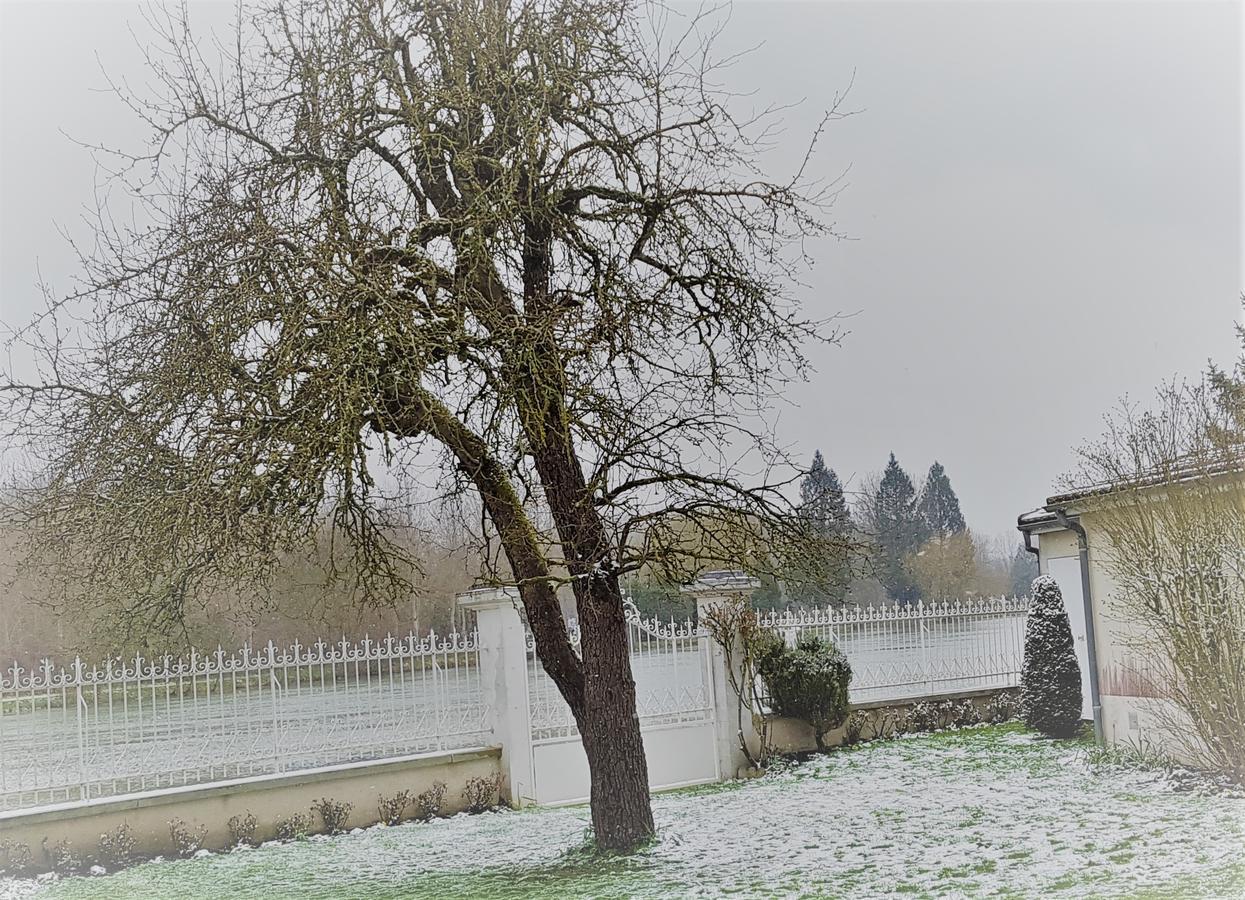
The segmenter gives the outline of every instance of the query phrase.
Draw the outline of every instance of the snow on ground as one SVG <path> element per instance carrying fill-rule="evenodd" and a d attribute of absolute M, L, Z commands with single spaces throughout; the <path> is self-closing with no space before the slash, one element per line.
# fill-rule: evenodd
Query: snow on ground
<path fill-rule="evenodd" d="M 55 900 L 134 898 L 330 898 L 721 897 L 1136 897 L 1240 898 L 1245 895 L 1245 798 L 1177 791 L 1159 775 L 1133 770 L 1090 770 L 1083 744 L 1042 740 L 1011 726 L 912 737 L 833 753 L 752 781 L 665 794 L 654 800 L 661 841 L 633 858 L 602 861 L 581 851 L 588 817 L 586 807 L 499 813 L 387 828 L 321 841 L 307 841 L 191 861 L 152 863 L 107 877 L 68 879 L 49 884 L 0 883 L 0 895 Z"/>

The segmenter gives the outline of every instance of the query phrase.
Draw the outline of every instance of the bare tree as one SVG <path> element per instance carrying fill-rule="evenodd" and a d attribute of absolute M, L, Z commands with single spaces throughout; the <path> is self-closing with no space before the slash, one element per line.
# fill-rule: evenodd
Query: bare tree
<path fill-rule="evenodd" d="M 400 594 L 407 554 L 387 536 L 402 503 L 401 473 L 439 460 L 444 493 L 473 492 L 503 558 L 494 576 L 517 584 L 540 659 L 575 715 L 590 767 L 593 828 L 599 848 L 630 851 L 654 834 L 618 578 L 644 565 L 685 576 L 708 555 L 762 561 L 803 534 L 776 475 L 782 463 L 762 424 L 776 389 L 806 371 L 800 344 L 836 336 L 800 315 L 790 290 L 804 264 L 802 239 L 828 232 L 823 216 L 837 188 L 804 175 L 773 182 L 758 167 L 776 121 L 771 112 L 741 121 L 711 51 L 714 22 L 695 15 L 676 32 L 669 13 L 625 0 L 275 0 L 242 10 L 232 42 L 209 53 L 182 17 L 153 18 L 159 39 L 149 59 L 156 96 L 130 102 L 152 129 L 154 149 L 125 168 L 149 226 L 123 226 L 102 213 L 81 292 L 55 301 L 30 340 L 44 354 L 41 380 L 8 384 L 12 418 L 45 456 L 46 474 L 22 505 L 59 557 L 79 559 L 77 589 L 123 599 L 136 622 L 174 627 L 202 585 L 260 576 L 329 518 L 336 538 L 328 567 L 370 600 Z M 579 653 L 571 644 L 555 590 L 571 582 L 583 638 Z M 73 309 L 90 316 L 62 340 Z"/>
<path fill-rule="evenodd" d="M 914 580 L 922 598 L 931 602 L 944 602 L 964 598 L 977 576 L 976 548 L 972 534 L 967 529 L 948 536 L 936 535 L 928 540 L 918 551 L 905 559 L 905 566 Z"/>
<path fill-rule="evenodd" d="M 1240 427 L 1245 420 L 1245 354 L 1234 374 L 1214 371 L 1205 382 L 1168 384 L 1159 389 L 1157 403 L 1149 410 L 1126 405 L 1111 417 L 1104 437 L 1080 450 L 1081 465 L 1068 484 L 1097 486 L 1085 503 L 1096 529 L 1108 538 L 1100 559 L 1115 581 L 1122 640 L 1129 656 L 1121 675 L 1129 692 L 1161 700 L 1152 707 L 1165 731 L 1188 760 L 1245 780 L 1245 434 Z"/>

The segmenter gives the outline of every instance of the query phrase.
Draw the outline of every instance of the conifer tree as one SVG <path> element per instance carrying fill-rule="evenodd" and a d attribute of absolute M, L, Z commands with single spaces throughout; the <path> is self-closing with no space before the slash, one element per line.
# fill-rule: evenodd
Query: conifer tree
<path fill-rule="evenodd" d="M 1011 586 L 1010 590 L 1013 596 L 1027 596 L 1031 588 L 1032 582 L 1039 575 L 1036 557 L 1020 544 L 1017 548 L 1010 564 L 1010 578 Z"/>
<path fill-rule="evenodd" d="M 927 536 L 925 527 L 917 510 L 915 489 L 909 476 L 898 463 L 892 452 L 875 496 L 873 515 L 878 548 L 877 559 L 878 566 L 877 577 L 892 598 L 901 602 L 914 602 L 919 599 L 919 591 L 906 566 L 906 558 L 920 548 Z"/>
<path fill-rule="evenodd" d="M 918 511 L 929 535 L 944 538 L 966 531 L 966 525 L 957 497 L 943 466 L 936 460 L 930 468 L 918 502 Z"/>
<path fill-rule="evenodd" d="M 1025 721 L 1028 726 L 1052 737 L 1070 737 L 1080 729 L 1082 704 L 1081 675 L 1075 652 L 1071 628 L 1058 584 L 1047 574 L 1034 579 L 1032 586 L 1032 601 L 1025 629 L 1025 649 L 1021 677 L 1021 697 Z"/>
<path fill-rule="evenodd" d="M 811 525 L 810 531 L 821 540 L 820 553 L 814 558 L 799 561 L 793 566 L 798 573 L 792 592 L 797 601 L 811 603 L 842 602 L 851 573 L 848 547 L 852 524 L 842 486 L 834 470 L 826 467 L 822 452 L 816 450 L 810 468 L 801 483 L 801 513 Z"/>
<path fill-rule="evenodd" d="M 801 484 L 801 508 L 805 516 L 814 526 L 816 532 L 827 537 L 844 533 L 850 529 L 851 523 L 843 489 L 835 471 L 826 467 L 821 450 L 816 450 L 812 463 Z"/>

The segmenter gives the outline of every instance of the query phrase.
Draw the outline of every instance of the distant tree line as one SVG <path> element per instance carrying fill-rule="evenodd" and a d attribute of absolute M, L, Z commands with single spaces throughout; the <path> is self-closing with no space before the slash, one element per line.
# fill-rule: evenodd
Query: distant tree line
<path fill-rule="evenodd" d="M 977 537 L 969 528 L 947 471 L 940 461 L 933 461 L 919 490 L 892 452 L 882 473 L 864 478 L 859 488 L 851 492 L 817 449 L 800 482 L 800 513 L 815 541 L 780 567 L 786 577 L 763 576 L 753 596 L 754 607 L 766 609 L 794 606 L 932 602 L 1001 595 L 1025 596 L 1038 573 L 1036 558 L 1017 541 Z M 674 585 L 641 573 L 627 582 L 629 595 L 642 614 L 681 621 L 695 616 L 693 603 Z"/>
<path fill-rule="evenodd" d="M 844 485 L 818 449 L 801 484 L 802 511 L 826 537 L 828 552 L 808 562 L 806 569 L 794 573 L 792 599 L 796 603 L 828 604 L 885 600 L 909 603 L 1005 593 L 1024 594 L 1036 572 L 1034 557 L 1019 546 L 987 546 L 977 540 L 968 527 L 945 467 L 936 460 L 930 467 L 919 491 L 892 452 L 882 474 L 866 480 L 854 504 L 849 505 Z M 841 551 L 843 547 L 856 548 L 857 554 Z"/>

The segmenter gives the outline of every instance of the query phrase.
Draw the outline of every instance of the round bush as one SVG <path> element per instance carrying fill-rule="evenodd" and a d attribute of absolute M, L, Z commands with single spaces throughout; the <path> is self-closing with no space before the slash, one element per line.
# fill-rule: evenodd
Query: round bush
<path fill-rule="evenodd" d="M 766 643 L 764 653 L 758 654 L 757 668 L 769 692 L 772 706 L 780 715 L 800 719 L 812 725 L 818 749 L 824 749 L 823 735 L 844 722 L 848 712 L 848 689 L 852 673 L 847 659 L 837 647 L 813 634 L 807 633 L 800 636 L 793 648 L 779 647 L 771 641 Z"/>
<path fill-rule="evenodd" d="M 1025 650 L 1021 678 L 1021 699 L 1026 725 L 1051 737 L 1071 737 L 1080 729 L 1082 704 L 1081 675 L 1074 648 L 1072 633 L 1060 590 L 1053 578 L 1045 575 L 1034 580 L 1032 588 L 1032 602 L 1025 627 Z"/>

